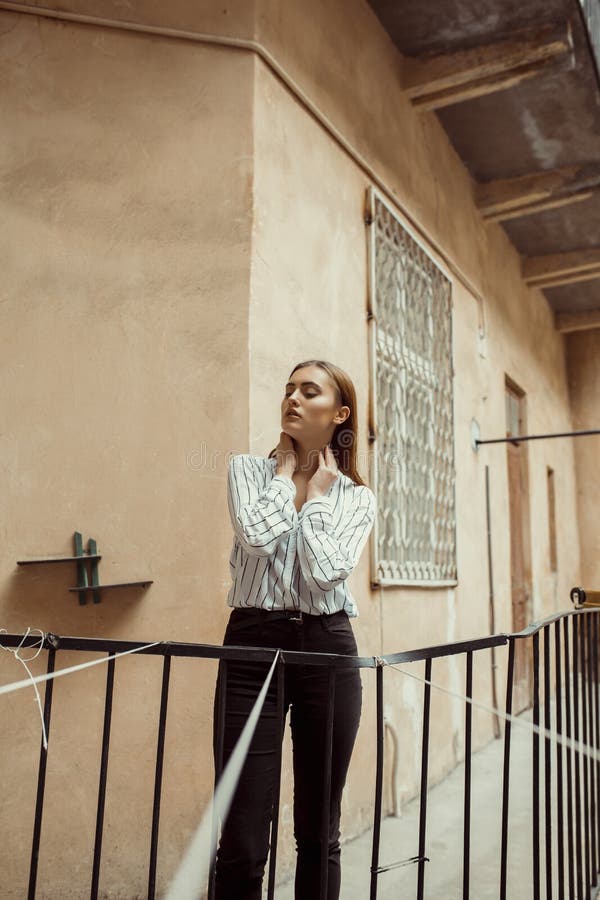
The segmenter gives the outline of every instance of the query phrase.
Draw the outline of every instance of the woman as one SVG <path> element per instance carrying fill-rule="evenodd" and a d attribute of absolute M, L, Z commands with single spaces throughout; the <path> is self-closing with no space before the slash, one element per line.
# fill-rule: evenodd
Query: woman
<path fill-rule="evenodd" d="M 282 429 L 278 445 L 267 458 L 242 453 L 231 458 L 228 471 L 228 504 L 235 536 L 230 561 L 232 583 L 227 600 L 232 609 L 222 645 L 240 645 L 357 655 L 357 647 L 350 620 L 359 612 L 345 581 L 357 563 L 370 532 L 375 514 L 375 496 L 356 472 L 356 395 L 351 379 L 340 368 L 321 360 L 309 360 L 294 367 L 281 404 Z M 273 677 L 222 833 L 215 866 L 215 900 L 259 900 L 268 851 L 274 791 L 278 775 L 277 760 L 283 734 L 278 732 L 276 681 Z M 284 716 L 289 706 L 293 751 L 294 793 L 294 830 L 297 852 L 295 900 L 318 900 L 320 879 L 322 793 L 328 682 L 327 666 L 285 665 Z M 328 859 L 328 900 L 338 900 L 340 887 L 340 819 L 341 797 L 361 715 L 362 685 L 358 668 L 339 668 L 335 674 Z M 227 761 L 271 665 L 230 660 L 227 668 L 223 763 Z M 217 760 L 217 714 L 222 677 L 220 664 L 214 703 L 214 753 Z"/>

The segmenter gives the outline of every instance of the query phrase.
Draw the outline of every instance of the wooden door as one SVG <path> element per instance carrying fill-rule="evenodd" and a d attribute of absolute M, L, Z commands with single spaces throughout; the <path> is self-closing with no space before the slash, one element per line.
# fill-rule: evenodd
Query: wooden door
<path fill-rule="evenodd" d="M 532 622 L 531 585 L 531 559 L 529 529 L 529 504 L 527 450 L 527 442 L 516 445 L 507 442 L 507 454 L 509 509 L 512 631 L 520 631 Z M 513 694 L 513 713 L 518 713 L 532 705 L 532 638 L 516 640 Z M 525 395 L 517 386 L 507 380 L 506 387 L 506 399 L 507 437 L 526 433 L 525 416 Z"/>

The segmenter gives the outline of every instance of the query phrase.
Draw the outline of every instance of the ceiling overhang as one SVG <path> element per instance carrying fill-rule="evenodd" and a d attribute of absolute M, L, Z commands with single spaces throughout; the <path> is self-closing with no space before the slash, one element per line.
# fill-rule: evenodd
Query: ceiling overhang
<path fill-rule="evenodd" d="M 475 198 L 483 220 L 500 223 L 522 258 L 522 275 L 528 285 L 542 289 L 555 314 L 556 327 L 563 332 L 600 327 L 600 13 L 589 0 L 481 0 L 475 6 L 469 0 L 368 0 L 403 56 L 402 86 L 417 111 L 435 111 L 446 133 L 476 183 Z"/>

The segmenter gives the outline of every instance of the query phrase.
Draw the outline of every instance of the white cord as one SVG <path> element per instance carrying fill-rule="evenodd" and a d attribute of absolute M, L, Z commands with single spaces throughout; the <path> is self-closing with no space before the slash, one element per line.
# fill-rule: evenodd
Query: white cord
<path fill-rule="evenodd" d="M 43 647 L 45 638 L 45 634 L 41 629 L 37 628 L 30 629 L 29 625 L 19 645 L 15 648 L 11 648 L 5 647 L 0 641 L 0 649 L 4 650 L 13 654 L 18 661 L 23 665 L 28 674 L 29 678 L 25 680 L 25 685 L 33 684 L 42 725 L 43 739 L 44 749 L 47 750 L 48 744 L 46 729 L 42 710 L 40 697 L 36 682 L 27 664 L 29 662 L 37 658 Z M 32 630 L 40 632 L 40 645 L 31 656 L 24 658 L 19 653 L 24 642 Z M 8 633 L 7 629 L 0 627 L 0 633 Z"/>
<path fill-rule="evenodd" d="M 239 778 L 280 652 L 278 649 L 268 674 L 240 735 L 216 786 L 213 799 L 205 811 L 194 835 L 190 842 L 163 900 L 195 900 L 199 896 L 200 886 L 205 884 L 211 864 L 216 852 L 216 834 L 212 833 L 212 822 L 213 812 L 223 823 L 227 816 Z"/>
<path fill-rule="evenodd" d="M 31 682 L 27 679 L 9 684 L 0 686 L 0 695 L 12 692 L 28 686 L 32 682 L 35 684 L 53 679 L 60 676 L 68 674 L 97 665 L 106 663 L 111 659 L 116 659 L 123 656 L 141 651 L 163 643 L 165 641 L 157 641 L 142 646 L 101 658 L 72 666 L 42 675 L 36 676 L 31 678 Z"/>
<path fill-rule="evenodd" d="M 8 648 L 0 643 L 0 648 L 12 653 L 24 666 L 29 677 L 20 681 L 0 686 L 0 695 L 9 693 L 33 685 L 42 722 L 44 750 L 48 750 L 48 744 L 40 697 L 37 687 L 38 683 L 48 681 L 60 676 L 72 673 L 96 665 L 106 663 L 110 660 L 155 646 L 165 642 L 159 641 L 101 658 L 72 666 L 34 677 L 26 664 L 37 657 L 43 648 L 45 633 L 40 629 L 36 628 L 32 630 L 41 632 L 41 642 L 34 655 L 25 659 L 19 654 L 19 650 L 32 629 L 28 625 L 27 630 L 17 648 Z M 0 633 L 8 633 L 5 628 L 0 628 Z"/>
<path fill-rule="evenodd" d="M 600 751 L 596 750 L 588 745 L 563 735 L 522 718 L 493 707 L 454 691 L 448 689 L 425 678 L 400 668 L 397 664 L 385 663 L 391 668 L 407 676 L 431 686 L 451 696 L 478 707 L 485 711 L 525 727 L 530 730 L 590 757 L 595 760 L 600 760 Z M 540 707 L 545 706 L 541 702 Z"/>

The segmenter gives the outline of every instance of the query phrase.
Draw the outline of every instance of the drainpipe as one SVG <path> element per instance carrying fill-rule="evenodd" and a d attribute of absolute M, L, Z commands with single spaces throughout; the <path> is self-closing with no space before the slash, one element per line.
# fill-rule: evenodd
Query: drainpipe
<path fill-rule="evenodd" d="M 391 815 L 397 818 L 401 816 L 400 809 L 398 783 L 399 759 L 399 744 L 398 735 L 396 729 L 392 723 L 389 713 L 389 707 L 384 712 L 384 728 L 389 732 L 392 742 L 393 748 L 391 781 L 391 786 L 392 808 Z"/>
<path fill-rule="evenodd" d="M 485 472 L 486 504 L 488 569 L 489 579 L 489 626 L 491 635 L 495 634 L 494 600 L 492 562 L 491 531 L 489 484 L 489 466 L 485 465 Z M 491 674 L 492 696 L 492 705 L 494 709 L 498 708 L 497 700 L 496 679 L 496 673 L 497 665 L 495 659 L 495 647 L 491 646 Z M 494 713 L 494 734 L 495 738 L 500 738 L 500 727 L 498 714 Z"/>

